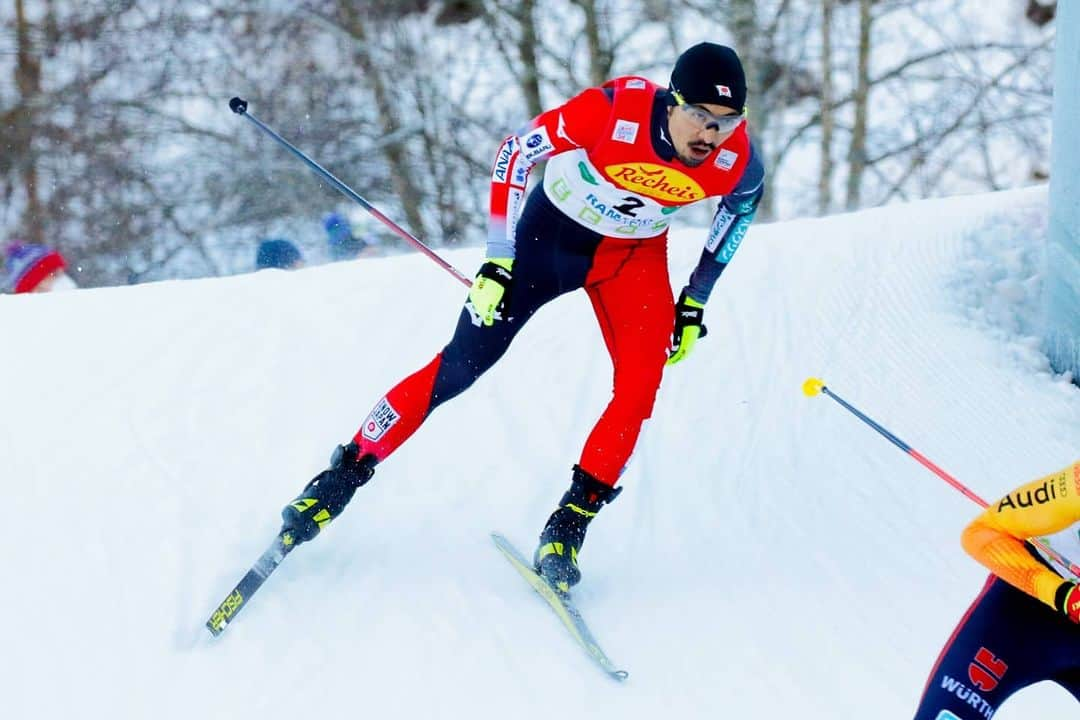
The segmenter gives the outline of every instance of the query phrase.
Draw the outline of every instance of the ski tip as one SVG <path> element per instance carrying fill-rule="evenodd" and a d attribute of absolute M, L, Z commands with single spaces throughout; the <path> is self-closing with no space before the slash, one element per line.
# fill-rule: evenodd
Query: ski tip
<path fill-rule="evenodd" d="M 629 675 L 628 671 L 622 670 L 609 671 L 609 676 L 615 680 L 619 682 L 624 682 L 628 679 Z"/>

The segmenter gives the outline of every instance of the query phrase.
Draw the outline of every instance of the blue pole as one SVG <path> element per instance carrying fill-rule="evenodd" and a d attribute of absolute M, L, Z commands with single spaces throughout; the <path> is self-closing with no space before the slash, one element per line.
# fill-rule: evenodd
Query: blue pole
<path fill-rule="evenodd" d="M 866 423 L 876 430 L 887 439 L 903 451 L 907 453 L 911 452 L 912 448 L 889 431 L 840 397 L 829 390 L 826 386 L 822 386 L 821 391 L 836 401 Z"/>

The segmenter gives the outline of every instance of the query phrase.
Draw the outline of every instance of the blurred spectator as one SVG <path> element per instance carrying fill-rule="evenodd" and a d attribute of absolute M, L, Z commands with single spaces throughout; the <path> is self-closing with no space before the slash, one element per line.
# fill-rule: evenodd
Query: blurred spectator
<path fill-rule="evenodd" d="M 376 253 L 377 240 L 370 233 L 363 237 L 358 237 L 354 232 L 349 220 L 339 213 L 331 213 L 324 218 L 323 226 L 327 234 L 328 252 L 332 261 L 353 259 L 362 255 L 371 255 Z"/>
<path fill-rule="evenodd" d="M 256 270 L 272 268 L 287 269 L 296 269 L 304 266 L 304 259 L 298 248 L 291 242 L 284 239 L 277 238 L 262 240 L 258 247 L 256 258 Z"/>
<path fill-rule="evenodd" d="M 6 248 L 6 261 L 7 275 L 4 289 L 13 293 L 36 293 L 55 292 L 76 289 L 77 285 L 66 272 L 66 262 L 58 250 L 46 246 L 15 241 Z"/>

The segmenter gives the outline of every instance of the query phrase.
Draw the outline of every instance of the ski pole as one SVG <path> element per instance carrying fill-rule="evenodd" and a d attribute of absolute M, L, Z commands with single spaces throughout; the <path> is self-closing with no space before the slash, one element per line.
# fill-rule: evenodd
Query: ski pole
<path fill-rule="evenodd" d="M 828 389 L 822 380 L 815 378 L 808 378 L 803 384 L 802 388 L 805 395 L 811 398 L 820 392 L 830 397 L 885 437 L 903 451 L 911 456 L 970 499 L 982 507 L 987 507 L 988 503 L 909 445 Z"/>
<path fill-rule="evenodd" d="M 352 189 L 253 115 L 247 112 L 248 102 L 238 97 L 233 97 L 228 104 L 233 112 L 246 118 L 301 160 L 336 189 L 360 205 L 368 212 L 407 242 L 427 256 L 469 288 L 472 286 L 472 281 L 409 232 L 394 222 Z"/>
<path fill-rule="evenodd" d="M 827 388 L 821 379 L 811 377 L 804 381 L 802 388 L 804 394 L 811 398 L 822 392 L 833 399 L 843 407 L 870 426 L 899 448 L 922 464 L 981 507 L 988 508 L 988 503 L 905 442 Z M 1041 538 L 1030 538 L 1026 540 L 1075 574 L 1080 574 L 1080 567 L 1051 548 Z"/>

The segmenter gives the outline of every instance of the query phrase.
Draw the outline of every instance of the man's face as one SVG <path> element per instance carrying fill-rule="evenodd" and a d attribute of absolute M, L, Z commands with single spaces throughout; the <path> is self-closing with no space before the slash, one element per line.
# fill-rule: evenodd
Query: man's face
<path fill-rule="evenodd" d="M 719 128 L 712 118 L 720 119 L 725 127 L 740 116 L 734 109 L 712 104 L 697 104 L 695 105 L 679 105 L 668 109 L 669 129 L 673 145 L 680 160 L 686 165 L 692 167 L 700 165 L 712 151 L 726 140 L 739 126 Z"/>

